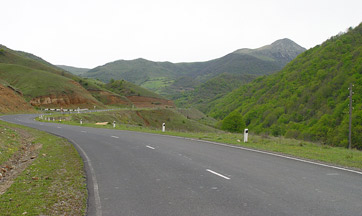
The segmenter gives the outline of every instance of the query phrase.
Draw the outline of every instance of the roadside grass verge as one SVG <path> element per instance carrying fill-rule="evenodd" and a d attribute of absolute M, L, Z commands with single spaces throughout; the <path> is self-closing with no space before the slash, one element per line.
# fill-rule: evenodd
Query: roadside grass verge
<path fill-rule="evenodd" d="M 69 122 L 79 123 L 82 118 L 83 123 L 107 122 L 111 124 L 114 120 L 117 124 L 126 125 L 130 125 L 139 126 L 152 129 L 156 129 L 161 127 L 164 122 L 167 128 L 174 131 L 189 131 L 212 132 L 217 132 L 218 130 L 214 128 L 201 123 L 196 120 L 190 118 L 180 113 L 175 109 L 120 109 L 116 111 L 95 112 L 89 113 L 59 114 L 55 114 L 51 115 L 57 120 L 63 119 Z"/>
<path fill-rule="evenodd" d="M 0 124 L 0 164 L 2 164 L 8 160 L 9 160 L 12 155 L 19 150 L 19 149 L 21 145 L 19 135 L 13 129 L 6 127 L 2 124 Z"/>
<path fill-rule="evenodd" d="M 274 152 L 299 158 L 302 158 L 314 161 L 318 161 L 338 166 L 362 169 L 362 152 L 355 149 L 350 150 L 339 147 L 335 147 L 304 141 L 280 137 L 258 136 L 260 135 L 249 134 L 249 139 L 247 143 L 243 143 L 243 134 L 228 133 L 219 131 L 205 132 L 198 132 L 196 128 L 194 132 L 190 132 L 170 130 L 166 125 L 166 132 L 161 132 L 161 126 L 158 128 L 148 128 L 140 126 L 121 124 L 117 123 L 114 129 L 111 124 L 102 126 L 98 125 L 95 125 L 95 122 L 87 122 L 80 125 L 80 122 L 71 119 L 57 123 L 79 126 L 125 130 L 152 133 L 175 136 L 193 138 L 199 140 L 204 140 L 228 144 L 266 151 L 270 152 Z"/>
<path fill-rule="evenodd" d="M 20 145 L 27 141 L 27 148 L 34 149 L 33 156 L 23 161 L 18 161 L 18 163 L 28 163 L 24 170 L 20 170 L 20 174 L 11 179 L 4 178 L 0 180 L 0 184 L 12 184 L 0 197 L 0 209 L 1 215 L 85 215 L 86 211 L 87 195 L 87 190 L 83 161 L 74 147 L 65 139 L 33 129 L 0 121 L 0 131 L 8 131 L 0 135 L 6 138 L 1 140 L 0 145 L 2 149 L 11 147 L 12 151 L 8 151 L 5 157 L 1 157 L 1 165 L 8 163 L 9 158 L 16 154 L 21 154 L 25 147 Z M 7 171 L 9 173 L 17 169 L 18 164 L 13 164 L 12 171 Z M 22 135 L 27 133 L 27 137 L 24 142 Z M 32 148 L 37 145 L 39 148 Z"/>

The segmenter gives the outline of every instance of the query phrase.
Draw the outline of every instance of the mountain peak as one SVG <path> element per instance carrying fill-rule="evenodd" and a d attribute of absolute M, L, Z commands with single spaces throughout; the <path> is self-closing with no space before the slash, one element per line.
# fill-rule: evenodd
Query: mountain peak
<path fill-rule="evenodd" d="M 298 55 L 306 50 L 306 49 L 302 47 L 293 41 L 287 38 L 283 38 L 285 39 L 280 39 L 276 41 L 269 45 L 264 46 L 256 49 L 240 49 L 235 51 L 234 53 L 239 54 L 250 55 L 260 59 L 266 59 L 266 58 L 272 61 L 276 61 L 283 62 L 283 64 L 285 64 L 293 59 Z"/>
<path fill-rule="evenodd" d="M 276 41 L 271 44 L 271 45 L 280 44 L 288 45 L 291 44 L 296 44 L 295 42 L 288 38 L 284 38 L 282 39 L 276 40 Z"/>
<path fill-rule="evenodd" d="M 293 41 L 287 38 L 283 38 L 285 39 L 281 39 L 274 42 L 270 45 L 265 46 L 258 49 L 268 48 L 275 49 L 279 49 L 290 50 L 288 51 L 294 50 L 302 52 L 306 50 L 306 49 L 302 47 Z"/>

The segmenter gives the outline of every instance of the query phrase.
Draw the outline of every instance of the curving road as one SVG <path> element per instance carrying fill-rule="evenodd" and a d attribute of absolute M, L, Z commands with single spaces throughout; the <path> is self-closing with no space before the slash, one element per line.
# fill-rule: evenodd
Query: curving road
<path fill-rule="evenodd" d="M 362 172 L 340 169 L 302 161 L 246 149 L 202 141 L 159 135 L 134 132 L 71 126 L 59 124 L 37 122 L 33 120 L 36 115 L 16 115 L 14 116 L 1 116 L 0 120 L 6 121 L 31 127 L 64 137 L 73 142 L 84 159 L 88 178 L 89 202 L 88 215 L 108 215 L 163 216 L 182 215 L 233 216 L 238 215 L 269 216 L 281 216 L 285 215 L 302 216 L 316 215 L 321 216 L 348 215 L 355 216 L 362 215 Z"/>

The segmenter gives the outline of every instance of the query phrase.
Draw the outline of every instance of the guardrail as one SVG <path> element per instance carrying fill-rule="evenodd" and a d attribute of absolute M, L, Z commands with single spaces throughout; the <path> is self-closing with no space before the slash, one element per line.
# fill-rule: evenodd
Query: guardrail
<path fill-rule="evenodd" d="M 59 112 L 64 113 L 83 113 L 98 112 L 111 111 L 116 110 L 120 110 L 118 109 L 105 109 L 95 110 L 91 110 L 87 108 L 83 109 L 66 109 L 50 108 L 47 108 L 43 109 L 40 110 L 44 111 Z"/>

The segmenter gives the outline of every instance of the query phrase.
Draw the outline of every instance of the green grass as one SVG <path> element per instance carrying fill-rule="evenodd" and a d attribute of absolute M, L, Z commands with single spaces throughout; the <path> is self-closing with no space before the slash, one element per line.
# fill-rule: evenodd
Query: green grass
<path fill-rule="evenodd" d="M 161 125 L 157 128 L 146 128 L 141 125 L 138 126 L 134 125 L 127 125 L 118 121 L 115 129 L 122 130 L 138 131 L 141 132 L 162 134 L 199 139 L 240 146 L 255 149 L 290 155 L 295 157 L 308 159 L 341 166 L 362 169 L 362 151 L 345 149 L 340 147 L 334 147 L 323 145 L 316 143 L 308 142 L 292 139 L 288 139 L 280 137 L 258 136 L 260 135 L 249 134 L 249 143 L 243 143 L 243 135 L 241 134 L 218 132 L 216 130 L 212 132 L 184 132 L 170 128 L 166 122 L 166 132 L 161 132 Z M 111 124 L 104 126 L 98 126 L 86 119 L 84 124 L 81 126 L 113 129 Z M 79 116 L 77 117 L 72 117 L 73 121 L 62 121 L 63 124 L 80 125 L 78 121 Z M 100 122 L 105 121 L 113 122 L 111 118 L 107 119 L 101 117 L 98 113 L 96 120 Z M 88 118 L 95 120 L 95 117 L 90 116 L 94 114 L 87 114 Z"/>
<path fill-rule="evenodd" d="M 163 97 L 149 90 L 127 81 L 123 80 L 110 80 L 112 81 L 106 84 L 103 84 L 103 87 L 111 91 L 123 96 L 141 96 L 146 97 L 161 98 Z"/>
<path fill-rule="evenodd" d="M 2 164 L 8 160 L 13 154 L 19 150 L 19 148 L 21 145 L 18 134 L 12 129 L 4 126 L 2 125 L 0 125 L 0 164 Z"/>
<path fill-rule="evenodd" d="M 87 192 L 85 178 L 85 174 L 83 170 L 83 163 L 79 155 L 73 146 L 64 139 L 49 134 L 25 127 L 2 122 L 0 121 L 1 130 L 7 129 L 9 132 L 5 134 L 11 137 L 17 127 L 32 135 L 32 144 L 42 144 L 39 154 L 34 160 L 32 164 L 25 169 L 15 180 L 11 187 L 0 197 L 0 209 L 1 215 L 21 215 L 26 213 L 26 215 L 84 215 L 86 210 Z M 5 143 L 16 143 L 17 135 L 13 138 L 9 138 L 5 139 Z"/>
<path fill-rule="evenodd" d="M 189 119 L 175 110 L 171 109 L 131 109 L 133 110 L 125 109 L 121 109 L 121 110 L 105 112 L 91 113 L 86 113 L 66 115 L 53 115 L 58 119 L 62 117 L 63 119 L 67 119 L 67 123 L 73 123 L 78 124 L 81 118 L 85 124 L 89 124 L 93 125 L 97 122 L 107 122 L 111 123 L 116 120 L 117 124 L 126 125 L 130 127 L 138 126 L 146 127 L 152 129 L 157 129 L 161 127 L 162 123 L 166 123 L 167 128 L 171 130 L 178 131 L 186 131 L 209 132 L 215 132 L 218 130 L 206 125 L 202 124 L 195 120 Z"/>
<path fill-rule="evenodd" d="M 161 93 L 161 90 L 166 87 L 172 85 L 172 84 L 174 81 L 174 80 L 167 77 L 155 77 L 157 78 L 152 78 L 141 84 L 141 87 L 152 90 L 153 91 L 157 93 Z"/>
<path fill-rule="evenodd" d="M 57 95 L 62 94 L 77 92 L 82 94 L 85 98 L 91 97 L 90 94 L 83 89 L 79 86 L 75 85 L 71 79 L 41 70 L 37 70 L 17 65 L 7 64 L 0 63 L 0 79 L 4 80 L 22 91 L 26 99 L 30 100 L 30 99 L 35 97 L 53 94 Z"/>

